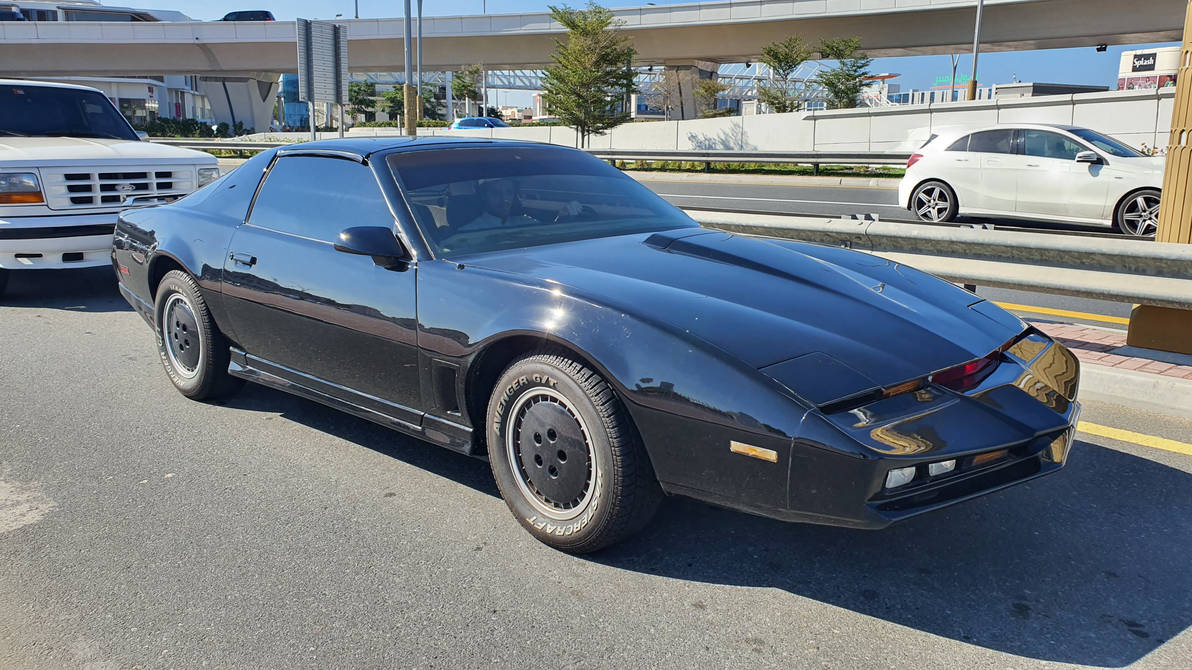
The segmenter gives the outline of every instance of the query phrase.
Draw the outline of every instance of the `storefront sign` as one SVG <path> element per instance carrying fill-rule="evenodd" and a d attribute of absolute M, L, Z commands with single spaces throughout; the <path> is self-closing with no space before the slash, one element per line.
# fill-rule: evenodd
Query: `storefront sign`
<path fill-rule="evenodd" d="M 1132 72 L 1154 71 L 1156 68 L 1157 53 L 1151 52 L 1147 53 L 1137 54 L 1133 56 Z"/>

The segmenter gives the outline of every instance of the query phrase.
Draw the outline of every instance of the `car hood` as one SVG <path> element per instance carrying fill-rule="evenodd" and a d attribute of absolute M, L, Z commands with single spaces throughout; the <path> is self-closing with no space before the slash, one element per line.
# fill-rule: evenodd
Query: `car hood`
<path fill-rule="evenodd" d="M 490 254 L 470 260 L 470 264 L 560 283 L 582 298 L 664 326 L 682 338 L 700 339 L 758 369 L 811 354 L 840 363 L 853 381 L 837 389 L 836 396 L 897 383 L 987 355 L 1023 330 L 1024 324 L 1012 315 L 949 283 L 876 256 L 812 244 L 747 237 L 703 229 L 683 229 L 658 233 L 604 238 Z"/>
<path fill-rule="evenodd" d="M 37 167 L 59 165 L 70 165 L 77 166 L 110 164 L 114 161 L 150 161 L 160 164 L 192 164 L 217 165 L 217 158 L 206 153 L 167 145 L 141 141 L 95 138 L 53 137 L 10 137 L 0 136 L 0 165 Z"/>

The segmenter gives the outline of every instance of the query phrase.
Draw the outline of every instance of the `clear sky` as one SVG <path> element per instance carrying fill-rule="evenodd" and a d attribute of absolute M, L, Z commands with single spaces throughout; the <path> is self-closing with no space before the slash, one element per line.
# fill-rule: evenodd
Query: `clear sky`
<path fill-rule="evenodd" d="M 983 85 L 1020 81 L 1101 85 L 1115 88 L 1120 52 L 1138 47 L 1110 47 L 1106 53 L 1097 53 L 1091 45 L 1085 48 L 1020 52 L 986 53 L 980 56 L 979 82 Z M 202 2 L 191 0 L 102 0 L 106 4 L 179 10 L 198 20 L 216 20 L 229 11 L 248 9 L 268 9 L 280 20 L 291 20 L 297 17 L 313 19 L 332 19 L 339 13 L 350 19 L 356 10 L 352 0 L 209 0 Z M 875 73 L 886 72 L 902 74 L 896 81 L 904 90 L 931 88 L 938 77 L 951 76 L 951 61 L 948 55 L 876 59 L 871 69 Z M 515 13 L 545 11 L 550 4 L 568 4 L 557 0 L 423 0 L 423 16 L 478 14 L 484 9 L 489 13 Z M 360 18 L 369 18 L 402 16 L 403 0 L 358 0 Z M 612 8 L 645 5 L 647 0 L 601 0 L 600 4 Z M 958 73 L 965 74 L 971 72 L 971 53 L 961 55 Z M 510 93 L 508 104 L 527 104 L 520 99 L 529 97 Z M 652 0 L 656 5 L 677 4 L 685 0 Z M 569 4 L 580 6 L 586 4 L 586 0 L 572 0 Z"/>

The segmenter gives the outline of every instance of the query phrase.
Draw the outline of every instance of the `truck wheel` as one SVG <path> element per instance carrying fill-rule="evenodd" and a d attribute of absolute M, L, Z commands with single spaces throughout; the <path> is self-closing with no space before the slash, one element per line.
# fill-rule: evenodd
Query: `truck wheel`
<path fill-rule="evenodd" d="M 230 353 L 228 343 L 211 318 L 207 307 L 194 280 L 185 272 L 174 270 L 165 274 L 158 285 L 155 308 L 155 325 L 159 354 L 170 380 L 183 395 L 196 400 L 214 399 L 234 392 L 242 386 L 243 380 L 231 376 L 228 371 Z"/>
<path fill-rule="evenodd" d="M 5 269 L 0 268 L 0 297 L 3 297 L 8 283 L 10 271 Z"/>
<path fill-rule="evenodd" d="M 594 371 L 562 354 L 533 354 L 515 361 L 503 374 L 492 393 L 487 412 L 487 440 L 489 460 L 501 494 L 513 514 L 530 533 L 545 544 L 570 553 L 590 553 L 617 542 L 640 530 L 654 515 L 662 496 L 647 454 L 626 411 L 609 385 Z"/>

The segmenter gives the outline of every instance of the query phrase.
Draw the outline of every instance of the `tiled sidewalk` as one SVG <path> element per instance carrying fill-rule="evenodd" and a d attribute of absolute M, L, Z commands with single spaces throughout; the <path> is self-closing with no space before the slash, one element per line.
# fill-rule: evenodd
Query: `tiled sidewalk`
<path fill-rule="evenodd" d="M 1192 380 L 1192 357 L 1140 349 L 1126 346 L 1126 331 L 1083 325 L 1034 320 L 1027 320 L 1033 325 L 1069 348 L 1083 363 L 1154 374 L 1169 377 Z"/>

